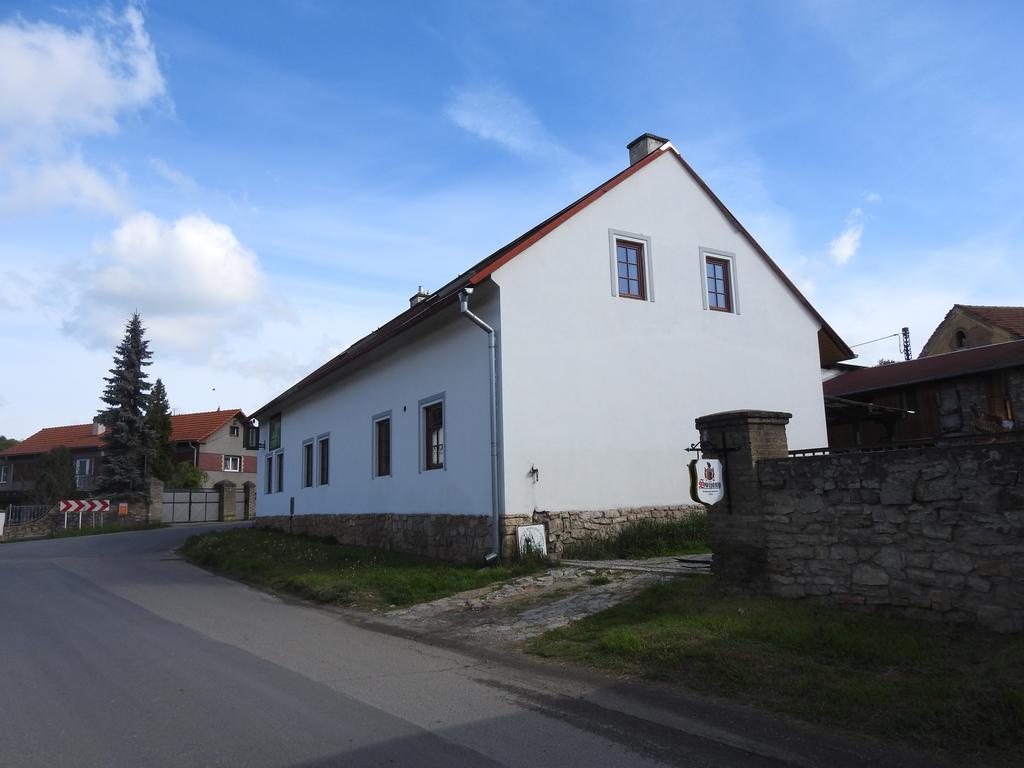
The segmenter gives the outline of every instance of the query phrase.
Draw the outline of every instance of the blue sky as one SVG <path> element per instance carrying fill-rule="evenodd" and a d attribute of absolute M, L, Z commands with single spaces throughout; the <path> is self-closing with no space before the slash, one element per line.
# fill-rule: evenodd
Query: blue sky
<path fill-rule="evenodd" d="M 724 2 L 532 3 L 176 3 L 153 1 L 143 5 L 27 2 L 0 6 L 0 434 L 22 437 L 45 425 L 86 421 L 96 411 L 104 373 L 128 313 L 141 310 L 156 355 L 151 374 L 165 379 L 174 408 L 257 407 L 304 373 L 400 311 L 419 284 L 431 290 L 625 166 L 625 143 L 646 130 L 668 137 L 850 344 L 911 327 L 915 352 L 953 303 L 1023 304 L 1024 58 L 1016 54 L 1024 13 L 1021 3 Z M 860 348 L 865 362 L 897 355 L 892 340 Z"/>

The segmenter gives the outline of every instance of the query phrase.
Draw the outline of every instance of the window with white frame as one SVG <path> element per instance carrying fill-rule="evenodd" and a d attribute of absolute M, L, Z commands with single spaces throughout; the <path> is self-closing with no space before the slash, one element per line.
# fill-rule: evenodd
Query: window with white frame
<path fill-rule="evenodd" d="M 240 434 L 240 426 L 237 424 L 232 424 L 229 428 L 229 437 L 238 437 Z"/>
<path fill-rule="evenodd" d="M 273 491 L 273 457 L 268 455 L 265 460 L 265 494 L 271 494 Z"/>
<path fill-rule="evenodd" d="M 284 464 L 284 452 L 282 451 L 275 454 L 275 485 L 274 483 L 275 492 L 283 492 Z"/>
<path fill-rule="evenodd" d="M 223 471 L 228 472 L 242 472 L 242 457 L 235 455 L 223 455 Z"/>
<path fill-rule="evenodd" d="M 10 474 L 9 465 L 6 463 L 0 463 L 0 484 L 6 484 L 9 482 Z"/>
<path fill-rule="evenodd" d="M 651 241 L 649 236 L 609 229 L 609 239 L 612 295 L 616 297 L 634 299 L 642 301 L 653 301 Z"/>
<path fill-rule="evenodd" d="M 712 311 L 739 314 L 735 261 L 733 254 L 701 248 L 700 261 L 704 308 Z"/>

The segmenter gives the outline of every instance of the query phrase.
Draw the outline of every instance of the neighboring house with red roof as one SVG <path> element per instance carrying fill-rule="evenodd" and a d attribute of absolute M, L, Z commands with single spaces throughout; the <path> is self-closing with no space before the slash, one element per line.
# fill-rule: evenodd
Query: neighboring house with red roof
<path fill-rule="evenodd" d="M 955 304 L 937 327 L 923 347 L 919 357 L 926 357 L 953 351 L 1024 339 L 1024 307 L 998 306 L 983 306 Z"/>
<path fill-rule="evenodd" d="M 850 371 L 824 382 L 823 387 L 828 422 L 829 446 L 833 448 L 880 446 L 890 442 L 1006 432 L 1024 430 L 1024 343 L 1023 339 L 920 357 L 914 360 Z"/>
<path fill-rule="evenodd" d="M 755 408 L 793 413 L 788 436 L 794 447 L 821 446 L 826 440 L 820 369 L 855 355 L 668 141 L 646 133 L 629 144 L 630 165 L 621 172 L 433 292 L 413 295 L 410 307 L 260 408 L 259 515 L 380 514 L 404 526 L 411 515 L 485 516 L 489 520 L 571 510 L 599 517 L 609 509 L 677 510 L 690 503 L 685 448 L 698 439 L 694 418 L 718 411 Z"/>
<path fill-rule="evenodd" d="M 249 420 L 239 408 L 206 412 L 171 415 L 174 462 L 187 461 L 207 472 L 208 485 L 227 478 L 237 483 L 255 479 L 256 451 L 244 449 L 243 438 Z M 77 488 L 86 493 L 95 489 L 96 478 L 103 455 L 103 426 L 94 422 L 85 424 L 43 428 L 18 444 L 0 452 L 0 499 L 11 501 L 30 490 L 35 480 L 37 462 L 41 456 L 56 447 L 68 447 L 74 460 Z"/>

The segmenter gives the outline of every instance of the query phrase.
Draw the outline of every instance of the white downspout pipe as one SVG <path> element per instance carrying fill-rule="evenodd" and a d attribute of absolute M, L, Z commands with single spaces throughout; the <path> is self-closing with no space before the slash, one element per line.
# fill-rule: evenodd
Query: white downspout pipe
<path fill-rule="evenodd" d="M 501 539 L 499 509 L 498 445 L 497 422 L 496 333 L 494 329 L 479 317 L 469 310 L 469 297 L 473 291 L 472 287 L 467 286 L 460 291 L 459 296 L 460 312 L 480 328 L 488 334 L 490 401 L 491 478 L 491 503 L 492 507 L 491 536 L 492 551 L 486 558 L 490 562 L 500 557 L 501 551 Z"/>

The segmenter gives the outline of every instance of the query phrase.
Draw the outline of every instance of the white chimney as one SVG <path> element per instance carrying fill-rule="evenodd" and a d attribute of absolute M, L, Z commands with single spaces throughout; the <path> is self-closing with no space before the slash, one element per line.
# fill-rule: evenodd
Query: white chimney
<path fill-rule="evenodd" d="M 99 416 L 93 419 L 91 427 L 91 434 L 94 436 L 98 436 L 104 434 L 105 430 L 105 426 L 99 421 Z"/>
<path fill-rule="evenodd" d="M 410 297 L 409 301 L 411 307 L 415 306 L 428 298 L 430 294 L 424 290 L 422 286 L 419 286 L 417 293 Z"/>
<path fill-rule="evenodd" d="M 668 143 L 668 139 L 663 138 L 649 133 L 645 133 L 628 144 L 629 157 L 630 165 L 635 164 L 664 145 Z"/>

